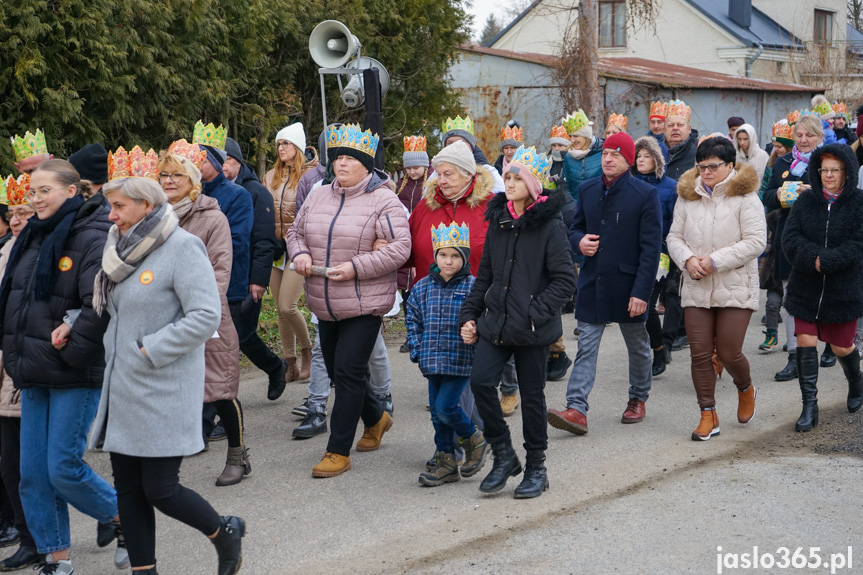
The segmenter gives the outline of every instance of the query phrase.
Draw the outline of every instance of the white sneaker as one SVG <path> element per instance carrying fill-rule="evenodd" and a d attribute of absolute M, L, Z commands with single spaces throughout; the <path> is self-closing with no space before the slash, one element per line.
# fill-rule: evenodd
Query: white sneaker
<path fill-rule="evenodd" d="M 41 570 L 39 571 L 39 575 L 72 575 L 74 571 L 71 560 L 60 560 L 55 563 L 51 562 L 47 562 L 41 565 Z M 48 561 L 50 557 L 46 557 L 46 561 Z"/>

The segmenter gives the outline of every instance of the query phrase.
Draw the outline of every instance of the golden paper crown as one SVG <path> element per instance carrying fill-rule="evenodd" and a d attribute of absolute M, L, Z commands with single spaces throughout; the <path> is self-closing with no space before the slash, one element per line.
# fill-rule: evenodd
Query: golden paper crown
<path fill-rule="evenodd" d="M 561 125 L 562 126 L 553 126 L 550 134 L 550 138 L 557 138 L 568 139 L 568 134 L 565 127 Z"/>
<path fill-rule="evenodd" d="M 788 140 L 793 140 L 793 126 L 787 122 L 787 120 L 783 119 L 776 123 L 772 127 L 772 139 L 775 140 L 780 138 Z"/>
<path fill-rule="evenodd" d="M 436 229 L 433 224 L 431 228 L 433 251 L 437 251 L 441 249 L 449 247 L 454 248 L 465 248 L 470 249 L 470 242 L 469 229 L 468 225 L 464 222 L 460 226 L 453 222 L 448 226 L 441 222 Z"/>
<path fill-rule="evenodd" d="M 574 114 L 570 114 L 561 120 L 561 123 L 567 131 L 567 134 L 572 134 L 577 132 L 586 126 L 590 125 L 591 123 L 582 109 L 577 110 Z"/>
<path fill-rule="evenodd" d="M 841 102 L 835 102 L 832 104 L 832 108 L 836 114 L 840 114 L 847 117 L 847 107 L 845 103 Z"/>
<path fill-rule="evenodd" d="M 657 117 L 665 119 L 668 113 L 668 102 L 656 101 L 651 104 L 649 114 L 649 118 Z"/>
<path fill-rule="evenodd" d="M 41 129 L 38 128 L 35 135 L 28 131 L 23 138 L 17 135 L 10 138 L 17 161 L 21 161 L 32 156 L 48 153 L 45 137 Z"/>
<path fill-rule="evenodd" d="M 407 135 L 404 139 L 404 152 L 427 152 L 427 144 L 425 136 L 413 136 L 407 137 Z"/>
<path fill-rule="evenodd" d="M 551 158 L 544 154 L 540 154 L 533 146 L 526 148 L 522 145 L 515 153 L 509 164 L 517 163 L 526 166 L 531 173 L 541 184 L 545 185 L 552 162 Z"/>
<path fill-rule="evenodd" d="M 327 136 L 327 145 L 328 149 L 342 148 L 350 148 L 361 152 L 374 158 L 376 153 L 380 137 L 369 130 L 362 131 L 361 126 L 354 124 L 344 124 L 337 128 L 332 126 L 328 129 Z"/>
<path fill-rule="evenodd" d="M 523 142 L 523 132 L 521 128 L 516 126 L 511 127 L 509 126 L 504 126 L 501 130 L 501 142 L 508 140 L 519 142 Z"/>
<path fill-rule="evenodd" d="M 801 118 L 803 114 L 799 110 L 795 110 L 787 115 L 786 119 L 789 125 L 793 125 L 797 123 Z"/>
<path fill-rule="evenodd" d="M 190 144 L 185 139 L 181 139 L 172 143 L 168 149 L 168 154 L 184 157 L 190 161 L 199 169 L 200 169 L 206 157 L 206 151 L 197 144 Z"/>
<path fill-rule="evenodd" d="M 126 177 L 136 177 L 150 179 L 158 182 L 158 157 L 155 151 L 152 149 L 145 153 L 139 146 L 135 146 L 129 153 L 122 147 L 118 148 L 115 152 L 108 154 L 108 180 L 111 181 L 115 179 Z"/>
<path fill-rule="evenodd" d="M 671 100 L 667 103 L 668 107 L 666 117 L 676 116 L 683 117 L 688 123 L 691 117 L 691 108 L 685 104 L 682 100 Z"/>
<path fill-rule="evenodd" d="M 620 114 L 613 113 L 609 116 L 608 123 L 610 125 L 615 125 L 621 128 L 625 132 L 627 128 L 628 120 L 627 116 Z"/>
<path fill-rule="evenodd" d="M 221 124 L 217 129 L 212 123 L 205 125 L 199 120 L 195 125 L 193 133 L 193 143 L 205 146 L 209 146 L 225 151 L 227 135 L 226 129 Z"/>
<path fill-rule="evenodd" d="M 30 174 L 22 174 L 16 180 L 13 176 L 9 175 L 5 181 L 6 197 L 4 202 L 10 207 L 28 204 L 28 195 L 30 184 Z"/>
<path fill-rule="evenodd" d="M 459 116 L 455 119 L 449 118 L 444 122 L 442 126 L 444 134 L 445 134 L 454 130 L 460 130 L 465 131 L 473 135 L 474 133 L 474 128 L 473 123 L 470 117 L 466 115 L 464 119 Z"/>

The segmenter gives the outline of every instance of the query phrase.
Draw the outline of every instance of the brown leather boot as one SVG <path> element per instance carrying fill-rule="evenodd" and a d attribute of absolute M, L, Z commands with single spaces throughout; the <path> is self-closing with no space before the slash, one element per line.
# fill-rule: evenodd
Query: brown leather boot
<path fill-rule="evenodd" d="M 298 379 L 300 381 L 304 381 L 310 379 L 311 357 L 311 348 L 302 348 L 301 351 L 301 365 L 299 370 Z"/>
<path fill-rule="evenodd" d="M 693 432 L 691 436 L 692 440 L 697 441 L 707 441 L 712 437 L 720 434 L 719 421 L 715 409 L 702 409 L 700 421 L 698 426 Z"/>
<path fill-rule="evenodd" d="M 285 376 L 285 381 L 288 383 L 293 382 L 298 380 L 299 374 L 299 370 L 296 358 L 284 358 L 287 364 L 287 368 Z"/>
<path fill-rule="evenodd" d="M 229 447 L 225 467 L 223 471 L 216 481 L 216 486 L 227 486 L 234 485 L 241 482 L 245 476 L 249 475 L 252 469 L 248 455 L 248 449 L 243 445 L 236 447 Z"/>
<path fill-rule="evenodd" d="M 749 387 L 744 391 L 738 390 L 738 406 L 737 415 L 739 423 L 746 424 L 754 418 L 756 411 L 755 403 L 756 395 L 756 391 L 753 385 L 750 383 Z"/>

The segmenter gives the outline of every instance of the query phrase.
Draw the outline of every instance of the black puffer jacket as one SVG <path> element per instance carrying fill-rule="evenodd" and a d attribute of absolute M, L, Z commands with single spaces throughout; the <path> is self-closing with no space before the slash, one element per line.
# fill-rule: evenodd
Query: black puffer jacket
<path fill-rule="evenodd" d="M 249 283 L 268 287 L 273 262 L 281 257 L 284 252 L 284 243 L 275 236 L 275 217 L 273 200 L 272 196 L 260 182 L 256 175 L 244 162 L 236 179 L 235 183 L 245 188 L 251 195 L 254 213 L 250 245 L 250 268 Z"/>
<path fill-rule="evenodd" d="M 109 210 L 101 194 L 97 194 L 80 208 L 62 251 L 61 262 L 69 262 L 68 270 L 55 272 L 54 284 L 47 301 L 35 301 L 31 284 L 43 238 L 25 229 L 18 241 L 24 242 L 17 264 L 10 276 L 8 271 L 0 295 L 0 318 L 2 322 L 2 345 L 4 366 L 16 388 L 40 387 L 53 388 L 102 387 L 105 363 L 102 338 L 109 321 L 109 313 L 98 316 L 91 306 L 95 276 L 101 267 L 102 253 L 111 224 L 108 218 Z M 73 327 L 67 344 L 60 352 L 51 345 L 50 333 L 61 324 L 67 310 L 82 309 Z"/>
<path fill-rule="evenodd" d="M 810 184 L 811 160 L 806 170 L 801 176 L 794 176 L 790 171 L 793 160 L 792 152 L 775 159 L 771 177 L 762 199 L 768 213 L 779 209 L 779 216 L 773 241 L 776 246 L 784 245 L 783 238 L 787 221 L 791 208 L 783 208 L 777 196 L 777 191 L 787 181 L 799 181 L 805 184 Z M 788 280 L 791 272 L 791 264 L 785 254 L 784 250 L 779 250 L 774 261 L 774 273 L 777 279 L 781 282 Z"/>
<path fill-rule="evenodd" d="M 561 308 L 575 290 L 575 276 L 569 251 L 566 228 L 560 213 L 564 203 L 563 191 L 550 191 L 547 200 L 533 206 L 517 219 L 513 218 L 509 211 L 505 194 L 498 194 L 489 202 L 486 215 L 489 224 L 476 282 L 460 314 L 459 325 L 475 319 L 479 336 L 496 345 L 529 346 L 545 346 L 554 342 L 562 335 Z"/>
<path fill-rule="evenodd" d="M 786 223 L 782 243 L 785 254 L 792 266 L 785 297 L 786 308 L 792 316 L 811 322 L 835 324 L 853 321 L 863 316 L 863 210 L 863 191 L 857 188 L 859 166 L 853 153 L 847 145 L 831 144 L 818 149 L 811 155 L 809 172 L 812 189 L 802 192 L 793 205 Z M 840 197 L 830 206 L 822 191 L 822 182 L 817 170 L 821 167 L 823 155 L 829 153 L 839 158 L 845 166 L 846 183 Z M 815 266 L 816 258 L 820 259 L 820 273 Z"/>

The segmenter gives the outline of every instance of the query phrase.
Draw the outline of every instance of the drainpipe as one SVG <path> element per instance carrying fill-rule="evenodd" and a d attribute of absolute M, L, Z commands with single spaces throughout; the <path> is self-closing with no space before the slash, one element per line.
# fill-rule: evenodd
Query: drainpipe
<path fill-rule="evenodd" d="M 745 68 L 745 77 L 751 77 L 751 66 L 761 55 L 764 51 L 764 47 L 761 43 L 757 43 L 758 49 L 756 53 L 749 59 L 747 60 Z"/>

